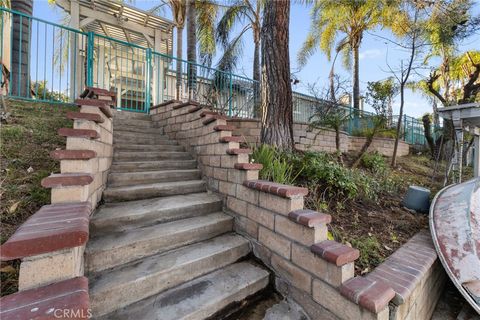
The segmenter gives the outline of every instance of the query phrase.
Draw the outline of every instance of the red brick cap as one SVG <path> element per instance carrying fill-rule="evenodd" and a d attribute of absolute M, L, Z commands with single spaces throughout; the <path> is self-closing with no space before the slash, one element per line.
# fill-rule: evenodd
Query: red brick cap
<path fill-rule="evenodd" d="M 149 109 L 151 110 L 155 109 L 172 104 L 172 103 L 176 103 L 178 104 L 182 103 L 182 101 L 174 99 L 171 99 L 156 105 Z"/>
<path fill-rule="evenodd" d="M 214 130 L 217 131 L 233 131 L 237 129 L 235 126 L 231 125 L 218 125 L 214 127 Z"/>
<path fill-rule="evenodd" d="M 50 156 L 54 159 L 59 160 L 86 160 L 91 159 L 96 157 L 96 152 L 92 150 L 55 150 L 50 152 Z"/>
<path fill-rule="evenodd" d="M 104 100 L 92 99 L 76 99 L 75 102 L 78 106 L 89 106 L 98 107 L 102 113 L 109 118 L 112 118 L 113 114 L 108 102 Z"/>
<path fill-rule="evenodd" d="M 71 312 L 75 312 L 77 317 L 69 317 L 69 319 L 87 319 L 89 315 L 89 306 L 88 279 L 85 277 L 77 277 L 37 288 L 22 291 L 0 298 L 0 317 L 2 320 L 25 319 L 65 319 L 63 310 L 67 310 Z"/>
<path fill-rule="evenodd" d="M 99 134 L 97 131 L 89 129 L 79 129 L 65 128 L 61 128 L 58 130 L 58 134 L 62 136 L 69 137 L 79 137 L 83 138 L 94 139 L 99 138 Z"/>
<path fill-rule="evenodd" d="M 197 102 L 195 101 L 190 101 L 186 102 L 173 106 L 173 109 L 178 109 L 188 106 L 197 106 L 201 105 Z"/>
<path fill-rule="evenodd" d="M 227 120 L 227 117 L 222 115 L 216 114 L 218 115 L 211 115 L 209 116 L 204 120 L 201 122 L 205 125 L 207 125 L 211 123 L 216 121 L 217 120 Z"/>
<path fill-rule="evenodd" d="M 80 96 L 80 98 L 91 98 L 93 95 L 108 96 L 115 98 L 116 97 L 116 93 L 115 92 L 100 88 L 87 86 L 83 92 Z"/>
<path fill-rule="evenodd" d="M 72 112 L 67 112 L 67 118 L 73 120 L 84 120 L 93 121 L 97 123 L 102 123 L 105 121 L 104 120 L 99 114 L 93 113 Z"/>
<path fill-rule="evenodd" d="M 263 165 L 258 163 L 236 163 L 235 165 L 234 163 L 234 168 L 240 170 L 261 170 L 263 167 Z"/>
<path fill-rule="evenodd" d="M 307 227 L 313 227 L 317 225 L 323 224 L 327 224 L 331 222 L 331 216 L 327 214 L 320 213 L 316 211 L 305 209 L 307 210 L 299 210 L 293 211 L 288 214 L 289 219 Z"/>
<path fill-rule="evenodd" d="M 79 246 L 87 242 L 89 234 L 89 218 L 91 211 L 90 203 L 85 202 L 47 205 L 42 207 L 17 229 L 13 235 L 0 247 L 0 256 L 2 261 L 17 259 Z"/>
<path fill-rule="evenodd" d="M 198 111 L 204 108 L 200 106 L 196 106 L 188 110 L 189 113 L 193 113 Z"/>
<path fill-rule="evenodd" d="M 245 142 L 245 138 L 242 136 L 231 136 L 227 137 L 223 137 L 219 138 L 219 142 L 222 143 L 236 142 L 241 143 Z"/>
<path fill-rule="evenodd" d="M 340 288 L 341 294 L 353 302 L 367 309 L 372 312 L 377 313 L 384 309 L 393 298 L 395 294 L 394 290 L 382 281 L 373 280 L 362 277 L 355 277 L 344 282 Z"/>
<path fill-rule="evenodd" d="M 204 117 L 208 115 L 220 115 L 220 113 L 216 111 L 208 110 L 203 111 L 200 115 L 200 117 Z"/>
<path fill-rule="evenodd" d="M 297 197 L 304 196 L 308 194 L 308 189 L 306 188 L 298 187 L 276 183 L 268 181 L 260 180 L 251 180 L 243 182 L 243 185 L 250 188 L 276 195 L 281 197 L 288 198 L 292 198 Z"/>
<path fill-rule="evenodd" d="M 315 244 L 311 246 L 311 251 L 327 261 L 336 264 L 337 266 L 341 266 L 355 261 L 359 256 L 359 252 L 358 250 L 342 244 L 335 241 L 328 240 Z"/>
<path fill-rule="evenodd" d="M 405 303 L 415 289 L 421 282 L 425 275 L 431 268 L 437 259 L 437 254 L 432 241 L 430 234 L 426 229 L 413 236 L 410 240 L 388 257 L 388 259 L 374 269 L 367 277 L 372 280 L 378 280 L 383 281 L 391 287 L 395 292 L 395 296 L 392 301 L 397 305 Z"/>
<path fill-rule="evenodd" d="M 53 174 L 41 180 L 41 185 L 46 188 L 64 187 L 75 186 L 82 186 L 89 185 L 94 179 L 93 175 L 84 173 L 65 173 L 61 174 Z"/>

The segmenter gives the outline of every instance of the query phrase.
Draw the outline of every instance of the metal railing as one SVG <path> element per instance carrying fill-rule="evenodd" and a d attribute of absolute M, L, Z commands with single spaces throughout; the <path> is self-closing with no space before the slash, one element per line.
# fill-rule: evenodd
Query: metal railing
<path fill-rule="evenodd" d="M 85 86 L 93 86 L 117 92 L 117 108 L 123 110 L 148 113 L 151 106 L 171 99 L 194 100 L 232 116 L 244 118 L 257 118 L 260 99 L 260 83 L 251 79 L 156 52 L 151 49 L 91 32 L 87 33 L 0 7 L 0 58 L 2 93 L 16 98 L 29 99 L 51 102 L 72 102 L 83 90 Z M 293 117 L 296 122 L 310 122 L 322 102 L 314 97 L 293 92 Z M 348 107 L 341 107 L 346 117 L 341 129 L 351 134 L 358 134 L 371 127 L 372 113 L 353 109 Z M 411 144 L 425 144 L 422 122 L 406 115 L 402 121 L 402 139 Z M 388 126 L 395 127 L 399 116 L 393 116 L 388 122 Z"/>

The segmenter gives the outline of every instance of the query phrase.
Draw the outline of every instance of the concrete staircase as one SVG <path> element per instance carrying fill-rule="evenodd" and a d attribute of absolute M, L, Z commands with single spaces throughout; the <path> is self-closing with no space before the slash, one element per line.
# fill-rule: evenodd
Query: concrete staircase
<path fill-rule="evenodd" d="M 119 112 L 114 117 L 114 157 L 106 189 L 103 194 L 105 202 L 94 215 L 91 221 L 91 237 L 86 249 L 86 269 L 90 279 L 90 300 L 94 316 L 104 319 L 204 319 L 213 316 L 221 318 L 222 310 L 264 289 L 268 283 L 270 273 L 245 259 L 250 252 L 249 242 L 240 235 L 233 233 L 233 218 L 222 212 L 222 200 L 215 195 L 208 193 L 195 160 L 183 148 L 163 134 L 162 130 L 154 127 L 148 115 Z"/>

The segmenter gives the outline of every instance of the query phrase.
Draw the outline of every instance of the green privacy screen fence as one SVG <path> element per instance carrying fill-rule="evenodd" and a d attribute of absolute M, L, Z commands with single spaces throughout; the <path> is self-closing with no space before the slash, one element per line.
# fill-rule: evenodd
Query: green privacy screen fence
<path fill-rule="evenodd" d="M 172 57 L 135 44 L 93 33 L 87 33 L 0 7 L 0 57 L 2 93 L 17 98 L 58 103 L 72 102 L 83 90 L 86 86 L 93 86 L 117 92 L 117 108 L 122 110 L 148 113 L 151 106 L 171 99 L 194 100 L 210 106 L 231 116 L 246 118 L 256 118 L 255 106 L 259 104 L 260 98 L 259 82 L 248 78 Z M 319 105 L 318 101 L 313 97 L 298 93 L 293 93 L 293 119 L 298 122 L 309 122 Z M 402 137 L 407 143 L 424 144 L 423 126 L 419 120 L 405 116 L 402 120 Z M 372 113 L 345 108 L 344 112 L 348 112 L 348 120 L 343 127 L 345 131 L 352 134 L 368 127 Z M 399 118 L 394 115 L 388 125 L 394 127 Z"/>

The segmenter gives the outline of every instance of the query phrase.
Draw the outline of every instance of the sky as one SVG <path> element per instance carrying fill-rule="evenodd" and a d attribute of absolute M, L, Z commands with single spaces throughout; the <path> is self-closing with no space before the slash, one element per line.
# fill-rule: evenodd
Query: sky
<path fill-rule="evenodd" d="M 292 1 L 290 21 L 290 51 L 291 71 L 299 82 L 292 90 L 303 93 L 309 93 L 309 84 L 316 83 L 318 88 L 324 88 L 327 84 L 331 63 L 323 53 L 319 51 L 311 57 L 304 68 L 299 69 L 297 61 L 297 55 L 310 28 L 310 7 Z M 388 65 L 393 67 L 398 66 L 401 60 L 408 58 L 408 54 L 389 42 L 378 37 L 393 38 L 387 30 L 376 29 L 364 35 L 360 50 L 360 82 L 362 92 L 366 90 L 367 82 L 381 80 L 392 76 L 388 69 Z M 420 117 L 427 112 L 431 112 L 431 106 L 428 100 L 418 93 L 408 91 L 406 94 L 405 113 L 414 117 Z M 251 78 L 253 61 L 253 38 L 250 31 L 243 40 L 244 46 L 238 69 L 236 73 Z M 45 0 L 34 0 L 34 16 L 54 22 L 60 22 L 61 8 L 54 8 Z M 477 33 L 460 44 L 458 48 L 459 53 L 469 50 L 480 50 L 480 33 Z M 130 5 L 146 10 L 158 4 L 159 0 L 136 0 Z M 336 63 L 336 71 L 342 78 L 351 79 L 350 71 L 344 69 L 341 63 Z M 393 103 L 394 114 L 399 113 L 399 102 L 398 96 Z M 473 13 L 480 14 L 480 3 L 476 0 Z M 162 15 L 170 20 L 171 14 L 168 6 Z M 418 80 L 422 75 L 416 75 L 411 80 Z M 428 75 L 428 69 L 421 72 L 423 76 Z M 370 106 L 366 106 L 365 110 L 370 110 Z"/>

